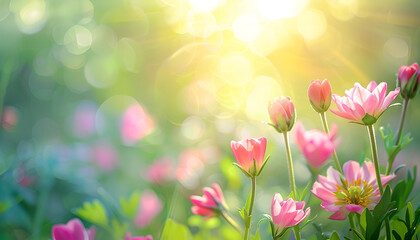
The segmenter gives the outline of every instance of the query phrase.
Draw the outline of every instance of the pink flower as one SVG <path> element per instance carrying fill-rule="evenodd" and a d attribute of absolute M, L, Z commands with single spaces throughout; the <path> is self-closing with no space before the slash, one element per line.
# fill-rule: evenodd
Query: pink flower
<path fill-rule="evenodd" d="M 74 114 L 73 124 L 74 134 L 78 137 L 85 138 L 90 136 L 95 133 L 96 129 L 96 118 L 97 106 L 92 102 L 84 101 L 78 105 Z"/>
<path fill-rule="evenodd" d="M 337 126 L 334 124 L 329 135 L 319 130 L 315 130 L 305 131 L 305 130 L 302 124 L 298 123 L 296 127 L 296 132 L 295 136 L 297 144 L 303 153 L 309 164 L 315 169 L 319 169 L 331 155 L 334 151 L 335 147 L 335 144 L 333 140 L 337 132 Z"/>
<path fill-rule="evenodd" d="M 361 168 L 359 163 L 355 161 L 348 161 L 343 165 L 344 177 L 340 176 L 339 172 L 331 167 L 328 168 L 326 177 L 321 175 L 318 176 L 318 181 L 313 184 L 312 193 L 317 197 L 322 200 L 321 207 L 328 211 L 335 212 L 335 213 L 329 217 L 334 220 L 344 220 L 350 212 L 357 212 L 361 214 L 365 208 L 372 210 L 380 200 L 380 193 L 377 184 L 374 165 L 373 162 L 365 162 Z M 381 174 L 382 185 L 384 186 L 396 176 L 393 174 L 386 176 Z"/>
<path fill-rule="evenodd" d="M 276 130 L 280 132 L 286 132 L 291 130 L 295 122 L 296 115 L 295 112 L 295 108 L 293 103 L 290 97 L 285 97 L 281 96 L 276 98 L 269 104 L 268 108 L 268 112 L 272 123 Z"/>
<path fill-rule="evenodd" d="M 322 80 L 324 81 L 318 80 L 312 80 L 308 88 L 308 96 L 311 104 L 313 108 L 316 112 L 322 113 L 328 110 L 329 107 L 331 103 L 332 91 L 332 89 L 330 83 L 327 79 Z"/>
<path fill-rule="evenodd" d="M 290 227 L 297 225 L 303 221 L 310 213 L 310 207 L 304 210 L 305 202 L 297 202 L 290 198 L 285 200 L 283 200 L 282 196 L 278 193 L 276 193 L 273 198 L 271 206 L 271 214 L 274 226 L 276 227 L 275 232 L 280 232 L 283 228 Z"/>
<path fill-rule="evenodd" d="M 133 145 L 139 140 L 148 135 L 154 130 L 154 121 L 144 109 L 141 105 L 133 105 L 127 109 L 123 115 L 121 123 L 121 134 L 124 144 L 129 145 Z"/>
<path fill-rule="evenodd" d="M 80 220 L 75 218 L 67 222 L 67 224 L 61 224 L 55 225 L 53 226 L 52 231 L 53 240 L 94 240 L 96 232 L 96 228 L 92 227 L 88 230 L 85 229 L 83 224 Z"/>
<path fill-rule="evenodd" d="M 265 155 L 267 139 L 265 137 L 261 137 L 257 139 L 253 138 L 249 139 L 245 139 L 237 142 L 231 140 L 231 148 L 234 155 L 242 171 L 249 177 L 254 176 L 258 176 L 260 172 L 261 168 L 264 164 L 264 155 Z M 254 159 L 256 162 L 256 169 L 254 169 Z"/>
<path fill-rule="evenodd" d="M 410 66 L 403 66 L 399 69 L 398 74 L 398 81 L 399 85 L 401 88 L 401 95 L 405 98 L 413 98 L 416 94 L 420 77 L 420 73 L 419 68 L 417 63 L 414 63 Z"/>
<path fill-rule="evenodd" d="M 201 198 L 201 196 L 192 195 L 190 198 L 191 202 L 195 205 L 191 207 L 192 213 L 197 215 L 208 216 L 204 220 L 214 217 L 220 213 L 220 208 L 226 207 L 226 205 L 223 194 L 219 185 L 214 183 L 212 188 L 206 187 L 202 189 L 204 194 Z"/>
<path fill-rule="evenodd" d="M 94 164 L 103 171 L 107 172 L 111 171 L 117 167 L 118 163 L 118 158 L 117 153 L 113 146 L 110 144 L 106 142 L 102 142 L 94 145 L 91 150 L 91 158 Z"/>
<path fill-rule="evenodd" d="M 162 203 L 161 201 L 153 191 L 146 191 L 144 192 L 143 192 L 141 197 L 139 209 L 135 219 L 135 223 L 137 227 L 143 228 L 147 226 L 162 210 Z"/>
<path fill-rule="evenodd" d="M 131 234 L 129 233 L 127 233 L 125 239 L 126 240 L 153 240 L 153 237 L 150 235 L 149 235 L 145 237 L 131 237 Z"/>
<path fill-rule="evenodd" d="M 178 181 L 185 187 L 189 189 L 194 189 L 197 185 L 202 174 L 203 174 L 205 165 L 208 160 L 208 158 L 205 152 L 199 149 L 189 149 L 182 152 L 179 157 L 180 162 L 175 171 L 175 176 Z"/>
<path fill-rule="evenodd" d="M 367 87 L 368 88 L 363 88 L 359 83 L 355 83 L 353 88 L 345 91 L 346 96 L 341 97 L 335 94 L 331 97 L 337 106 L 338 110 L 331 109 L 332 112 L 341 117 L 366 125 L 370 125 L 376 122 L 379 117 L 388 107 L 393 100 L 398 96 L 400 89 L 398 88 L 387 95 L 387 83 L 381 82 L 378 86 L 375 81 L 371 81 Z M 368 114 L 372 117 L 364 118 Z"/>
<path fill-rule="evenodd" d="M 147 168 L 146 180 L 153 183 L 161 185 L 162 184 L 172 179 L 172 167 L 170 161 L 166 159 L 161 159 L 156 161 L 153 164 Z"/>
<path fill-rule="evenodd" d="M 10 106 L 6 106 L 5 108 L 4 106 L 3 112 L 1 118 L 1 126 L 7 131 L 12 131 L 17 124 L 19 119 L 18 118 L 18 112 L 16 108 Z"/>

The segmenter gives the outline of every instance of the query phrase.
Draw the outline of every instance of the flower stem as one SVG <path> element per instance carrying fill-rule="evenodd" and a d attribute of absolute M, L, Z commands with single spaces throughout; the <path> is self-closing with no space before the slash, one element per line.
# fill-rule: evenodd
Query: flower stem
<path fill-rule="evenodd" d="M 235 220 L 231 218 L 231 216 L 224 210 L 222 210 L 221 213 L 222 217 L 236 230 L 239 232 L 241 232 L 241 230 L 239 226 Z"/>
<path fill-rule="evenodd" d="M 398 132 L 397 133 L 397 137 L 395 142 L 394 145 L 399 145 L 400 139 L 401 141 L 401 136 L 403 132 L 403 126 L 404 124 L 407 111 L 408 108 L 409 98 L 405 98 L 403 101 L 403 105 L 401 115 Z M 395 157 L 394 155 L 394 158 L 389 158 L 386 172 L 386 175 L 389 175 L 391 171 L 392 167 Z"/>
<path fill-rule="evenodd" d="M 299 230 L 299 226 L 297 225 L 293 227 L 293 229 L 295 236 L 296 240 L 301 240 L 301 238 Z"/>
<path fill-rule="evenodd" d="M 320 116 L 323 128 L 326 133 L 329 134 L 329 129 L 326 117 L 326 112 L 322 112 L 324 113 L 320 113 Z M 343 174 L 343 170 L 342 169 L 339 161 L 338 158 L 335 148 L 334 149 L 333 154 L 332 154 L 336 168 L 341 174 Z"/>
<path fill-rule="evenodd" d="M 248 212 L 248 220 L 245 220 L 245 229 L 244 240 L 248 240 L 249 231 L 251 223 L 253 206 L 254 204 L 255 193 L 256 187 L 256 177 L 252 177 L 251 180 L 251 198 L 249 207 Z"/>
<path fill-rule="evenodd" d="M 350 227 L 352 230 L 353 239 L 357 239 L 355 240 L 359 239 L 359 238 L 355 232 L 357 230 L 356 227 L 353 216 L 354 216 L 354 213 L 350 213 L 348 217 L 349 222 L 350 226 Z"/>
<path fill-rule="evenodd" d="M 295 182 L 294 174 L 292 157 L 291 153 L 290 148 L 288 137 L 288 132 L 283 132 L 284 139 L 287 155 L 287 159 L 289 174 L 289 178 L 291 191 L 293 194 L 293 199 L 297 199 L 298 197 Z"/>

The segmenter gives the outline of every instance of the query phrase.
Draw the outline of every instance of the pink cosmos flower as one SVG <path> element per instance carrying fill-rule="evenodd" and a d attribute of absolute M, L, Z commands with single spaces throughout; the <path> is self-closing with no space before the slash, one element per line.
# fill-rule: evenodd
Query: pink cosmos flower
<path fill-rule="evenodd" d="M 322 131 L 314 129 L 315 130 L 306 131 L 301 123 L 297 123 L 296 130 L 295 138 L 298 145 L 308 162 L 313 168 L 317 169 L 321 168 L 324 163 L 331 155 L 334 151 L 336 145 L 333 140 L 337 132 L 337 126 L 333 125 L 329 135 Z"/>
<path fill-rule="evenodd" d="M 398 74 L 398 81 L 399 85 L 401 88 L 401 95 L 405 98 L 413 98 L 416 94 L 417 89 L 419 84 L 420 74 L 419 67 L 417 63 L 414 63 L 410 66 L 403 66 L 399 69 Z M 417 73 L 416 77 L 414 79 L 413 76 Z"/>
<path fill-rule="evenodd" d="M 365 89 L 359 83 L 355 83 L 353 88 L 345 91 L 346 96 L 341 97 L 335 94 L 331 97 L 337 106 L 338 110 L 331 109 L 332 112 L 337 115 L 355 122 L 367 125 L 370 125 L 376 122 L 380 115 L 387 109 L 390 104 L 398 95 L 400 91 L 400 88 L 398 88 L 387 95 L 387 83 L 381 82 L 378 86 L 375 81 L 371 81 Z M 367 113 L 375 119 L 363 120 Z"/>
<path fill-rule="evenodd" d="M 137 104 L 133 105 L 126 110 L 122 117 L 121 126 L 121 134 L 124 144 L 129 145 L 133 145 L 139 140 L 148 135 L 154 130 L 154 121 L 141 105 Z"/>
<path fill-rule="evenodd" d="M 149 235 L 145 237 L 131 237 L 131 234 L 129 233 L 127 233 L 125 237 L 125 240 L 153 240 L 153 237 L 150 235 Z"/>
<path fill-rule="evenodd" d="M 344 220 L 350 212 L 357 212 L 361 214 L 365 208 L 372 210 L 380 200 L 380 194 L 376 179 L 375 170 L 373 162 L 365 162 L 361 168 L 359 163 L 355 161 L 348 161 L 343 165 L 344 177 L 340 176 L 339 172 L 331 167 L 328 168 L 326 177 L 321 175 L 318 176 L 318 181 L 313 184 L 312 193 L 317 197 L 322 200 L 321 207 L 328 211 L 335 212 L 335 213 L 329 217 L 334 220 Z M 393 174 L 386 176 L 381 174 L 382 185 L 384 186 L 396 176 Z"/>
<path fill-rule="evenodd" d="M 153 164 L 148 167 L 146 175 L 146 180 L 153 183 L 161 185 L 162 184 L 172 179 L 172 166 L 170 161 L 166 159 L 160 159 L 156 161 Z"/>
<path fill-rule="evenodd" d="M 80 220 L 75 218 L 67 222 L 67 224 L 62 224 L 54 225 L 52 229 L 52 232 L 53 240 L 94 240 L 96 232 L 96 228 L 92 227 L 88 230 L 86 230 L 83 224 Z"/>
<path fill-rule="evenodd" d="M 268 108 L 268 112 L 272 123 L 276 130 L 280 132 L 286 132 L 291 130 L 295 122 L 296 117 L 294 104 L 290 97 L 286 97 L 282 96 L 281 97 L 277 97 L 269 104 Z"/>
<path fill-rule="evenodd" d="M 276 193 L 273 198 L 271 206 L 271 214 L 274 226 L 276 227 L 275 232 L 278 232 L 287 227 L 291 227 L 299 224 L 308 216 L 310 212 L 310 207 L 304 210 L 305 202 L 297 202 L 290 198 L 285 200 L 283 200 L 282 196 L 278 193 Z"/>
<path fill-rule="evenodd" d="M 157 215 L 161 212 L 162 208 L 162 203 L 161 201 L 153 191 L 148 190 L 144 192 L 143 191 L 140 201 L 140 205 L 137 214 L 135 218 L 135 225 L 141 228 L 143 228 L 150 224 L 149 223 L 155 219 Z"/>
<path fill-rule="evenodd" d="M 219 214 L 220 210 L 220 207 L 226 207 L 226 205 L 223 194 L 219 185 L 214 183 L 212 188 L 206 187 L 202 189 L 204 194 L 201 198 L 201 196 L 191 195 L 190 200 L 195 205 L 191 207 L 191 211 L 196 215 L 207 216 L 204 220 L 211 218 Z"/>
<path fill-rule="evenodd" d="M 263 166 L 267 140 L 265 137 L 261 137 L 257 139 L 254 138 L 246 139 L 236 142 L 231 140 L 231 148 L 234 155 L 242 170 L 249 174 L 251 176 L 256 176 L 260 172 L 260 168 Z M 253 169 L 254 159 L 256 162 L 257 169 Z"/>
<path fill-rule="evenodd" d="M 331 103 L 332 93 L 331 94 L 332 90 L 330 83 L 326 78 L 322 81 L 317 79 L 318 80 L 312 80 L 308 88 L 308 96 L 311 104 L 314 110 L 320 113 L 327 111 Z"/>

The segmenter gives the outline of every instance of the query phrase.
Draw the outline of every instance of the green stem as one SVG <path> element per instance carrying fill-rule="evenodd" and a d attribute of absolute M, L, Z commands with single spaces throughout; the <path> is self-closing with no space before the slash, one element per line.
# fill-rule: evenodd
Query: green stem
<path fill-rule="evenodd" d="M 367 127 L 371 145 L 372 155 L 373 160 L 375 168 L 376 177 L 377 183 L 381 197 L 383 194 L 383 188 L 381 180 L 380 173 L 378 155 L 376 143 L 376 139 L 373 125 L 368 125 Z M 388 240 L 391 240 L 391 232 L 389 220 L 388 218 L 385 219 L 386 235 Z"/>
<path fill-rule="evenodd" d="M 297 199 L 298 197 L 296 189 L 294 174 L 292 157 L 290 149 L 290 147 L 288 139 L 288 132 L 283 132 L 284 139 L 287 155 L 287 161 L 289 173 L 289 178 L 291 191 L 293 194 L 293 199 Z"/>
<path fill-rule="evenodd" d="M 320 116 L 324 131 L 328 134 L 329 134 L 329 129 L 326 117 L 326 112 L 322 112 L 324 113 L 320 113 Z M 336 168 L 342 175 L 343 173 L 343 172 L 342 168 L 338 159 L 337 152 L 336 154 L 335 147 L 333 153 L 334 154 L 332 154 Z"/>
<path fill-rule="evenodd" d="M 222 210 L 221 213 L 222 217 L 236 230 L 239 232 L 241 232 L 241 230 L 239 226 L 235 220 L 231 218 L 231 216 L 224 210 Z"/>
<path fill-rule="evenodd" d="M 300 231 L 299 230 L 299 226 L 297 225 L 293 227 L 293 229 L 295 236 L 296 240 L 301 240 Z"/>
<path fill-rule="evenodd" d="M 248 220 L 245 220 L 245 229 L 244 240 L 248 240 L 249 231 L 251 223 L 253 206 L 254 204 L 255 193 L 256 187 L 256 177 L 252 177 L 251 180 L 251 198 L 249 207 L 248 212 Z"/>
<path fill-rule="evenodd" d="M 403 100 L 403 105 L 401 115 L 398 132 L 397 133 L 397 137 L 395 142 L 394 145 L 399 145 L 403 131 L 403 126 L 404 124 L 407 111 L 408 108 L 409 98 L 407 98 Z M 388 163 L 386 173 L 386 175 L 389 175 L 391 171 L 394 160 L 396 156 L 396 154 L 393 158 L 389 157 L 388 159 Z"/>
<path fill-rule="evenodd" d="M 356 236 L 358 235 L 354 232 L 357 230 L 356 227 L 353 216 L 354 216 L 354 213 L 350 213 L 348 217 L 349 222 L 350 226 L 350 227 L 352 230 L 353 239 L 357 239 L 355 240 L 360 239 Z"/>

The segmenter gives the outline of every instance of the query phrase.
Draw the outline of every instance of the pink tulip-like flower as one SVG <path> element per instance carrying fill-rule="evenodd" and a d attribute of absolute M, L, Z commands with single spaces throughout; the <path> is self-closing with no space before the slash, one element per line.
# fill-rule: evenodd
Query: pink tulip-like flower
<path fill-rule="evenodd" d="M 333 125 L 329 135 L 322 131 L 314 129 L 306 132 L 302 124 L 298 123 L 296 127 L 296 132 L 295 136 L 297 144 L 303 153 L 309 164 L 315 169 L 319 169 L 331 155 L 334 151 L 336 145 L 333 140 L 337 132 L 337 126 Z"/>
<path fill-rule="evenodd" d="M 301 202 L 295 201 L 291 198 L 283 200 L 282 196 L 278 193 L 276 193 L 273 198 L 271 206 L 271 214 L 273 223 L 275 227 L 274 232 L 278 233 L 280 231 L 285 228 L 294 226 L 300 223 L 308 216 L 310 212 L 310 207 L 304 210 L 305 202 Z"/>
<path fill-rule="evenodd" d="M 331 103 L 332 93 L 331 94 L 332 90 L 330 83 L 327 79 L 322 80 L 324 81 L 318 80 L 312 80 L 309 86 L 308 91 L 308 96 L 311 104 L 314 110 L 319 113 L 322 113 L 328 110 Z"/>
<path fill-rule="evenodd" d="M 371 81 L 367 87 L 368 88 L 363 88 L 359 83 L 355 83 L 353 88 L 345 91 L 346 96 L 341 97 L 335 94 L 331 97 L 337 106 L 338 110 L 330 110 L 337 115 L 355 122 L 366 125 L 372 125 L 388 107 L 393 100 L 398 96 L 400 89 L 398 88 L 387 95 L 387 83 L 381 82 L 378 86 L 375 81 Z"/>
<path fill-rule="evenodd" d="M 218 215 L 222 208 L 226 208 L 226 205 L 223 194 L 219 185 L 214 183 L 212 188 L 207 187 L 203 188 L 204 195 L 200 196 L 192 195 L 190 198 L 191 202 L 195 205 L 191 207 L 192 213 L 198 215 L 207 216 L 204 220 L 211 218 Z"/>
<path fill-rule="evenodd" d="M 268 108 L 268 112 L 273 126 L 277 131 L 282 132 L 287 132 L 291 130 L 295 122 L 296 115 L 295 110 L 294 104 L 290 97 L 285 97 L 281 96 L 276 98 L 269 104 Z"/>
<path fill-rule="evenodd" d="M 153 237 L 150 235 L 149 235 L 145 237 L 131 237 L 131 234 L 129 233 L 127 233 L 125 237 L 125 240 L 153 240 Z"/>
<path fill-rule="evenodd" d="M 161 159 L 156 161 L 153 164 L 147 168 L 146 180 L 153 183 L 161 185 L 168 181 L 172 179 L 173 175 L 172 174 L 173 169 L 170 161 L 166 159 Z"/>
<path fill-rule="evenodd" d="M 154 121 L 141 105 L 137 104 L 138 105 L 133 105 L 127 109 L 122 117 L 121 126 L 121 134 L 124 144 L 129 145 L 133 145 L 139 140 L 148 135 L 154 130 Z"/>
<path fill-rule="evenodd" d="M 419 84 L 420 74 L 419 67 L 417 63 L 414 63 L 410 66 L 403 66 L 399 69 L 398 74 L 398 83 L 401 89 L 401 94 L 403 98 L 413 98 L 416 94 L 417 89 Z"/>
<path fill-rule="evenodd" d="M 140 205 L 137 214 L 135 218 L 135 225 L 141 228 L 145 227 L 156 218 L 157 215 L 161 212 L 162 208 L 162 203 L 161 201 L 153 191 L 148 190 L 148 191 L 143 192 L 140 201 Z"/>
<path fill-rule="evenodd" d="M 258 176 L 261 171 L 264 164 L 265 164 L 264 159 L 266 148 L 267 139 L 265 137 L 261 137 L 257 139 L 254 138 L 246 139 L 236 142 L 231 140 L 231 148 L 234 155 L 239 165 L 237 165 L 244 173 L 246 176 L 251 177 Z M 256 169 L 254 169 L 254 159 L 256 163 Z"/>
<path fill-rule="evenodd" d="M 357 212 L 361 214 L 365 208 L 372 210 L 380 200 L 380 194 L 376 179 L 375 170 L 373 162 L 365 162 L 361 168 L 359 163 L 355 161 L 348 161 L 343 165 L 344 177 L 340 176 L 339 172 L 331 167 L 328 168 L 326 177 L 321 175 L 318 176 L 318 181 L 313 184 L 312 193 L 317 197 L 322 200 L 321 207 L 328 211 L 335 212 L 335 213 L 329 217 L 334 220 L 344 220 L 350 212 Z M 387 176 L 381 174 L 382 185 L 384 186 L 396 176 L 393 174 Z"/>
<path fill-rule="evenodd" d="M 86 230 L 83 224 L 80 220 L 75 218 L 67 222 L 67 224 L 62 224 L 54 225 L 52 229 L 52 232 L 53 240 L 94 240 L 96 232 L 96 228 L 92 227 L 88 230 Z"/>

